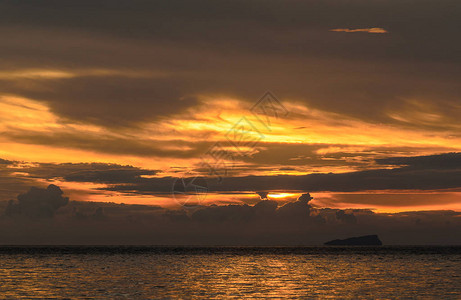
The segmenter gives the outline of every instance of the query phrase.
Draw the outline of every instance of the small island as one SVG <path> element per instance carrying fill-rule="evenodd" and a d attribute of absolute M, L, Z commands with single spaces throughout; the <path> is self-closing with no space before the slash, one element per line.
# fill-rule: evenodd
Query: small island
<path fill-rule="evenodd" d="M 324 245 L 335 246 L 380 246 L 383 244 L 377 235 L 365 235 L 367 236 L 353 237 L 345 239 L 338 239 L 326 242 Z"/>

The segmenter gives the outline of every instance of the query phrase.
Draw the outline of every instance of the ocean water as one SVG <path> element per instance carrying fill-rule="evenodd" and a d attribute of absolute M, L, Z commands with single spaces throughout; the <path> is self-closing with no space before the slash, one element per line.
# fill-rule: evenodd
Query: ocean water
<path fill-rule="evenodd" d="M 461 247 L 319 247 L 297 248 L 258 248 L 236 247 L 229 248 L 153 247 L 1 247 L 0 252 L 0 299 L 35 298 L 112 298 L 144 299 L 235 298 L 241 299 L 256 298 L 356 298 L 367 299 L 418 298 L 461 299 Z"/>

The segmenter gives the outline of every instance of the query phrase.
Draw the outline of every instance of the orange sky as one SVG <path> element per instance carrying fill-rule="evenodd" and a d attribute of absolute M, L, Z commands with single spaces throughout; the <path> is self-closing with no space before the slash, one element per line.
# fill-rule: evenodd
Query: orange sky
<path fill-rule="evenodd" d="M 257 5 L 238 1 L 225 7 L 210 0 L 206 9 L 191 3 L 159 7 L 151 2 L 128 9 L 118 4 L 95 6 L 89 15 L 84 7 L 59 4 L 55 6 L 1 4 L 0 93 L 0 199 L 7 200 L 35 185 L 58 184 L 73 200 L 139 203 L 176 207 L 177 203 L 171 194 L 175 178 L 205 176 L 214 189 L 202 200 L 204 204 L 251 203 L 258 200 L 257 192 L 265 192 L 280 203 L 311 191 L 318 207 L 367 208 L 383 211 L 449 209 L 460 210 L 461 150 L 460 60 L 459 19 L 455 14 L 447 14 L 443 6 L 394 2 L 346 4 L 341 1 L 312 5 L 311 1 L 295 1 L 283 7 L 271 0 Z M 222 182 L 214 183 L 209 167 L 224 177 Z M 268 89 L 276 99 L 265 103 Z M 431 16 L 430 22 L 420 19 L 420 15 Z M 117 13 L 124 16 L 123 21 L 113 17 Z M 26 18 L 23 10 L 35 12 Z"/>
<path fill-rule="evenodd" d="M 0 155 L 3 159 L 34 163 L 90 163 L 94 162 L 127 165 L 160 171 L 154 177 L 177 176 L 190 176 L 198 173 L 196 169 L 208 149 L 193 149 L 195 143 L 226 142 L 226 134 L 243 117 L 247 118 L 263 136 L 257 145 L 248 148 L 249 152 L 245 159 L 237 155 L 237 167 L 228 167 L 234 176 L 255 175 L 299 175 L 313 173 L 340 173 L 379 168 L 372 160 L 392 156 L 413 156 L 428 155 L 446 152 L 457 152 L 461 150 L 461 138 L 453 137 L 456 133 L 446 132 L 442 135 L 434 131 L 370 123 L 338 114 L 311 108 L 293 99 L 284 99 L 283 104 L 289 112 L 284 118 L 271 116 L 270 128 L 264 127 L 249 110 L 248 103 L 232 98 L 202 96 L 200 105 L 168 119 L 144 123 L 133 129 L 110 130 L 101 126 L 70 121 L 59 117 L 44 102 L 13 96 L 1 96 L 0 101 L 0 127 L 3 132 L 12 133 L 0 137 L 2 146 Z M 459 194 L 450 192 L 424 193 L 417 191 L 407 191 L 409 204 L 400 192 L 384 191 L 380 194 L 401 201 L 376 201 L 375 193 L 347 194 L 330 193 L 326 191 L 318 194 L 314 203 L 320 206 L 344 208 L 371 208 L 380 211 L 393 211 L 439 209 L 451 209 L 460 210 Z M 53 181 L 65 189 L 74 199 L 90 201 L 108 201 L 120 203 L 140 203 L 175 207 L 176 203 L 170 195 L 156 195 L 128 194 L 98 190 L 107 184 L 69 182 L 55 177 Z M 270 150 L 273 145 L 282 145 L 282 150 L 274 155 L 283 154 L 283 147 L 295 146 L 323 145 L 314 150 L 322 162 L 312 166 L 307 163 L 296 164 L 296 161 L 308 158 L 296 156 L 288 158 L 295 163 L 284 169 L 283 162 L 269 161 L 265 164 L 251 161 L 253 156 Z M 118 140 L 152 146 L 158 153 L 122 153 L 97 147 L 100 140 L 108 140 L 113 147 L 120 147 Z M 425 105 L 415 100 L 407 100 L 408 105 L 418 107 L 420 111 L 398 112 L 417 122 L 442 122 L 444 116 L 429 112 Z M 255 194 L 220 195 L 211 193 L 204 203 L 251 203 L 260 198 Z M 39 139 L 58 135 L 90 138 L 86 143 L 48 143 Z M 71 76 L 64 72 L 53 70 L 16 71 L 17 76 Z M 276 200 L 296 199 L 301 193 L 286 191 L 287 195 L 279 191 L 270 194 L 270 198 Z M 13 176 L 28 178 L 30 174 L 22 172 L 22 165 L 12 166 Z M 182 153 L 193 150 L 194 154 L 167 157 L 170 150 Z M 428 204 L 424 197 L 444 200 L 438 204 Z M 24 133 L 38 138 L 35 143 L 21 137 Z M 35 178 L 36 183 L 49 184 L 49 179 L 43 180 Z M 388 111 L 389 116 L 397 117 L 396 112 Z M 230 152 L 238 151 L 229 147 Z"/>

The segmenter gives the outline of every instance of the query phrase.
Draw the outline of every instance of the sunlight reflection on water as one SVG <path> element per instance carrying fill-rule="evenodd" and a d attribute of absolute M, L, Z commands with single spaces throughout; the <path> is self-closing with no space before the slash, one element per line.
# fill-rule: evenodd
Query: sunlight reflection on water
<path fill-rule="evenodd" d="M 442 253 L 403 249 L 399 250 L 371 252 L 358 249 L 346 253 L 324 252 L 323 248 L 273 251 L 269 248 L 258 251 L 242 248 L 226 251 L 210 248 L 200 251 L 142 251 L 138 253 L 117 252 L 79 253 L 0 253 L 1 298 L 37 297 L 102 298 L 232 298 L 275 297 L 293 298 L 308 297 L 369 298 L 437 297 L 454 297 L 461 295 L 461 253 L 459 249 Z"/>

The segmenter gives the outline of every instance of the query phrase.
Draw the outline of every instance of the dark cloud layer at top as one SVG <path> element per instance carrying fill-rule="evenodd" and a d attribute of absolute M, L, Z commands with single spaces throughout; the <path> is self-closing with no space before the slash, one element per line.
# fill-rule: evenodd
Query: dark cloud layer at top
<path fill-rule="evenodd" d="M 377 122 L 393 122 L 382 111 L 402 108 L 402 99 L 414 98 L 435 103 L 441 114 L 447 115 L 451 121 L 457 122 L 455 105 L 460 93 L 460 42 L 456 38 L 460 24 L 460 5 L 458 1 L 306 1 L 240 1 L 224 2 L 208 1 L 80 1 L 73 4 L 57 1 L 5 1 L 0 4 L 0 31 L 4 37 L 0 50 L 0 66 L 5 70 L 44 68 L 71 70 L 86 68 L 125 70 L 140 76 L 130 76 L 119 73 L 111 75 L 54 79 L 0 79 L 0 92 L 30 97 L 48 103 L 54 112 L 63 117 L 112 127 L 130 125 L 179 113 L 198 104 L 198 95 L 206 94 L 235 96 L 252 102 L 264 91 L 270 89 L 285 97 L 297 99 L 324 110 L 334 111 Z M 334 28 L 363 28 L 382 27 L 390 33 L 381 35 L 351 34 L 329 31 Z"/>
<path fill-rule="evenodd" d="M 163 41 L 212 44 L 216 47 L 249 48 L 258 51 L 274 51 L 274 53 L 315 51 L 321 53 L 343 53 L 360 57 L 364 55 L 375 57 L 381 54 L 405 57 L 419 57 L 445 59 L 460 59 L 455 51 L 453 38 L 457 33 L 459 1 L 400 1 L 372 2 L 364 0 L 345 1 L 299 1 L 295 0 L 283 1 L 241 1 L 223 2 L 207 0 L 191 1 L 107 1 L 82 1 L 72 4 L 56 1 L 4 1 L 1 6 L 2 16 L 0 25 L 28 26 L 99 32 L 111 35 L 137 39 L 152 39 Z M 333 46 L 332 40 L 318 44 L 310 43 L 310 37 L 305 34 L 306 40 L 295 39 L 289 40 L 283 45 L 277 42 L 281 35 L 291 35 L 301 37 L 300 33 L 309 29 L 331 29 L 339 27 L 363 28 L 378 25 L 407 40 L 400 52 L 394 47 L 378 48 L 383 44 L 378 40 L 371 40 L 357 35 L 357 40 L 346 41 L 352 37 L 338 38 L 347 44 L 340 51 L 326 46 Z M 358 40 L 367 41 L 367 45 L 374 45 L 377 52 L 371 53 L 364 47 L 358 47 L 353 43 Z M 427 49 L 418 46 L 429 42 L 435 44 L 443 52 L 435 51 L 434 47 Z M 266 34 L 253 39 L 262 33 Z"/>

